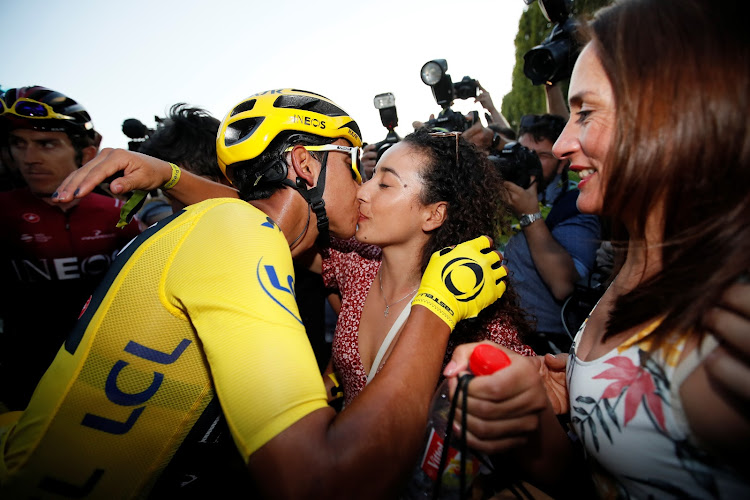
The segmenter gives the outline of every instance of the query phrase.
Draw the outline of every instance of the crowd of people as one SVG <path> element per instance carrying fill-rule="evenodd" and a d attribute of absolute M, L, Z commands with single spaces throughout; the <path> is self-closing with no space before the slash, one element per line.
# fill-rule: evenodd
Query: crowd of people
<path fill-rule="evenodd" d="M 514 131 L 482 87 L 477 99 L 492 119 L 461 132 L 430 129 L 422 125 L 380 154 L 365 144 L 355 119 L 328 97 L 290 88 L 263 91 L 237 101 L 222 121 L 189 104 L 177 102 L 137 151 L 103 148 L 92 118 L 79 101 L 43 85 L 10 89 L 1 95 L 0 136 L 4 177 L 0 194 L 0 271 L 7 293 L 0 305 L 0 496 L 4 498 L 207 498 L 245 493 L 252 498 L 401 498 L 415 463 L 419 463 L 430 399 L 444 377 L 455 390 L 477 343 L 491 344 L 510 356 L 509 367 L 471 380 L 454 425 L 474 451 L 490 457 L 468 495 L 486 500 L 510 492 L 546 498 L 745 498 L 749 495 L 750 391 L 750 138 L 743 120 L 750 109 L 750 45 L 737 4 L 718 7 L 704 0 L 621 0 L 580 24 L 581 48 L 564 97 L 561 85 L 546 85 L 547 114 L 524 116 Z M 570 332 L 563 310 L 577 288 L 589 281 L 603 255 L 612 269 L 579 331 Z M 505 179 L 491 157 L 516 143 L 532 153 L 540 167 L 527 186 Z M 325 341 L 325 308 L 337 316 L 332 342 Z"/>

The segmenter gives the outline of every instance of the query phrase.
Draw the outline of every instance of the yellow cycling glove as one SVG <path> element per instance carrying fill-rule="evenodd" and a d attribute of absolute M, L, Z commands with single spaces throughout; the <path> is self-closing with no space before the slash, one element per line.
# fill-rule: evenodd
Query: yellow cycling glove
<path fill-rule="evenodd" d="M 421 305 L 428 308 L 446 323 L 452 331 L 458 322 L 464 319 L 476 317 L 482 309 L 492 304 L 503 295 L 506 288 L 504 281 L 507 271 L 501 264 L 501 257 L 491 249 L 489 238 L 482 236 L 470 241 L 462 243 L 452 248 L 446 248 L 434 253 L 431 257 L 412 305 Z"/>

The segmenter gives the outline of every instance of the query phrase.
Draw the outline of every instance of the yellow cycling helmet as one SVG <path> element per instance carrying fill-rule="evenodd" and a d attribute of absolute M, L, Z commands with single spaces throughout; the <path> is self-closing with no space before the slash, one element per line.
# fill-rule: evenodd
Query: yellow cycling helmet
<path fill-rule="evenodd" d="M 228 113 L 221 123 L 217 138 L 217 153 L 219 166 L 226 177 L 232 181 L 231 168 L 237 164 L 259 157 L 280 133 L 292 131 L 302 132 L 332 139 L 346 138 L 355 147 L 362 147 L 361 131 L 355 121 L 342 109 L 330 100 L 315 93 L 294 89 L 278 89 L 258 93 L 242 100 Z"/>

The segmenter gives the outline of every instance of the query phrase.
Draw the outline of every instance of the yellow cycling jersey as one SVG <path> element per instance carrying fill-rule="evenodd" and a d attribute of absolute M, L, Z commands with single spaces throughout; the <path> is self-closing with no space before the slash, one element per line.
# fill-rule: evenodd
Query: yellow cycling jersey
<path fill-rule="evenodd" d="M 245 202 L 233 199 L 214 199 L 193 205 L 150 228 L 123 250 L 89 302 L 78 323 L 39 384 L 25 413 L 13 424 L 0 430 L 0 498 L 130 498 L 148 495 L 163 472 L 177 457 L 189 434 L 196 434 L 197 422 L 204 421 L 209 433 L 217 422 L 205 418 L 218 399 L 236 448 L 246 463 L 252 453 L 301 418 L 327 405 L 324 385 L 295 303 L 292 260 L 287 243 L 279 228 L 264 213 Z M 200 456 L 189 460 L 211 460 Z"/>

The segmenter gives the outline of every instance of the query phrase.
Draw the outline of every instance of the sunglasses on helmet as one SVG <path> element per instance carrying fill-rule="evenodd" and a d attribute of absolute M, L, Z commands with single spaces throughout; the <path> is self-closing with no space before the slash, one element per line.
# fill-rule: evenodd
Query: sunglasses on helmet
<path fill-rule="evenodd" d="M 362 180 L 359 168 L 361 156 L 361 148 L 357 147 L 337 145 L 333 144 L 328 144 L 326 145 L 302 145 L 303 148 L 309 151 L 316 151 L 339 152 L 346 153 L 351 155 L 351 166 L 353 179 L 360 185 L 362 184 Z M 284 151 L 287 152 L 292 151 L 295 146 L 291 146 Z"/>
<path fill-rule="evenodd" d="M 58 113 L 51 107 L 45 103 L 26 98 L 18 98 L 9 108 L 6 104 L 4 99 L 0 98 L 0 102 L 2 102 L 2 112 L 0 115 L 12 114 L 22 118 L 39 119 L 49 119 L 74 120 L 76 118 Z"/>

